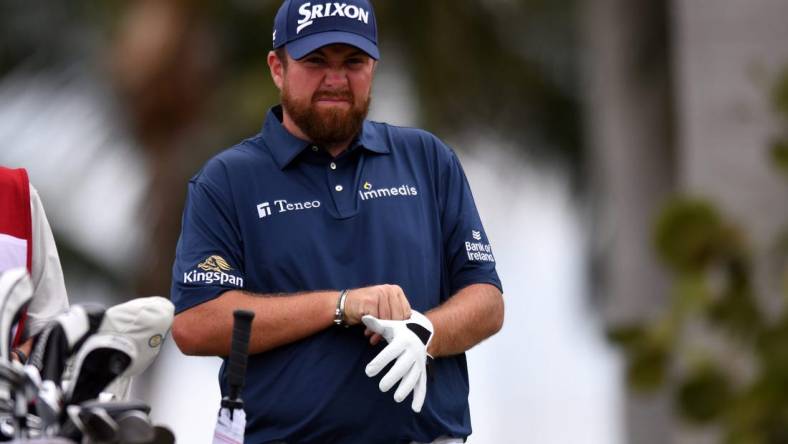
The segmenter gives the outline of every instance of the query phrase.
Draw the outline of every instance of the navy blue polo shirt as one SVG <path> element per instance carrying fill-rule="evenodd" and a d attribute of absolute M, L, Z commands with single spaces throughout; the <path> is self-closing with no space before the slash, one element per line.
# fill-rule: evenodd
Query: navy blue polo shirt
<path fill-rule="evenodd" d="M 454 152 L 429 132 L 368 121 L 351 147 L 336 158 L 289 133 L 281 124 L 281 107 L 270 109 L 261 133 L 215 156 L 191 179 L 173 271 L 172 299 L 178 313 L 235 289 L 264 294 L 364 287 L 379 284 L 400 284 L 414 309 L 426 313 L 469 284 L 488 283 L 500 288 L 493 255 L 463 171 Z M 471 433 L 466 355 L 436 359 L 421 414 L 411 412 L 410 397 L 400 404 L 393 401 L 393 390 L 382 394 L 377 387 L 381 376 L 369 379 L 363 370 L 384 346 L 370 346 L 360 325 L 348 329 L 332 327 L 310 337 L 250 357 L 243 395 L 247 417 L 246 442 L 259 443 L 281 440 L 291 443 L 369 443 L 429 442 L 442 435 L 464 437 Z M 224 366 L 220 378 L 223 394 L 226 388 Z"/>

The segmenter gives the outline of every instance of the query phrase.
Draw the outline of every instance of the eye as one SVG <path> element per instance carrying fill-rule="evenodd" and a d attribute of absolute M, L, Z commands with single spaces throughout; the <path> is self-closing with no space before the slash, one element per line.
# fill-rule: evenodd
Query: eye
<path fill-rule="evenodd" d="M 325 63 L 325 59 L 319 56 L 318 56 L 312 55 L 314 56 L 308 56 L 305 60 L 306 63 L 312 65 L 321 65 Z"/>
<path fill-rule="evenodd" d="M 361 57 L 353 57 L 346 60 L 346 64 L 352 67 L 359 67 L 364 65 L 365 63 L 365 59 Z"/>

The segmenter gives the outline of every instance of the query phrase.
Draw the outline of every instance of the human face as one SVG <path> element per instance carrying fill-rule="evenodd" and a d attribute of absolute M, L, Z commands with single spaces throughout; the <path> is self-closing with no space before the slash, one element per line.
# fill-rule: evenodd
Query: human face
<path fill-rule="evenodd" d="M 299 60 L 294 60 L 288 55 L 286 68 L 275 56 L 273 61 L 269 53 L 269 64 L 275 82 L 280 89 L 282 103 L 284 111 L 284 126 L 293 133 L 329 149 L 338 146 L 344 148 L 360 130 L 364 119 L 367 114 L 371 97 L 371 88 L 375 65 L 374 60 L 361 50 L 349 45 L 337 44 L 320 48 Z"/>

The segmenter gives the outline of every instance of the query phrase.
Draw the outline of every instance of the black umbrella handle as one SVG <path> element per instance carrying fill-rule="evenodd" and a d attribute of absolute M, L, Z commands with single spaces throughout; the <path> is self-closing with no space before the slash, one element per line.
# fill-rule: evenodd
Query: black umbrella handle
<path fill-rule="evenodd" d="M 235 310 L 233 313 L 234 319 L 231 348 L 228 365 L 228 381 L 229 389 L 228 398 L 232 401 L 240 401 L 239 395 L 245 383 L 245 379 L 248 356 L 248 347 L 254 313 L 250 311 L 242 310 Z"/>

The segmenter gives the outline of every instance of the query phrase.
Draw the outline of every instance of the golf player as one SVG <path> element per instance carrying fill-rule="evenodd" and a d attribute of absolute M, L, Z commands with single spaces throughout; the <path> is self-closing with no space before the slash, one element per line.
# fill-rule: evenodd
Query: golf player
<path fill-rule="evenodd" d="M 245 442 L 302 444 L 461 443 L 472 433 L 468 400 L 469 386 L 465 351 L 497 332 L 502 327 L 504 312 L 501 284 L 495 269 L 495 259 L 457 155 L 430 132 L 366 120 L 379 53 L 375 14 L 369 1 L 318 2 L 285 0 L 275 18 L 272 51 L 266 56 L 273 82 L 280 91 L 281 104 L 269 109 L 261 132 L 213 157 L 190 181 L 173 271 L 172 299 L 177 309 L 172 336 L 185 354 L 228 356 L 234 309 L 254 310 L 246 384 L 242 392 L 247 418 Z M 223 391 L 227 389 L 224 365 L 219 378 Z"/>

